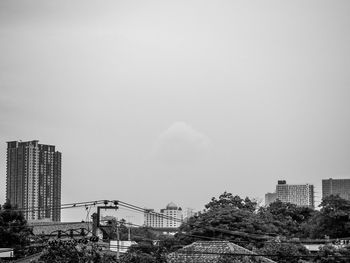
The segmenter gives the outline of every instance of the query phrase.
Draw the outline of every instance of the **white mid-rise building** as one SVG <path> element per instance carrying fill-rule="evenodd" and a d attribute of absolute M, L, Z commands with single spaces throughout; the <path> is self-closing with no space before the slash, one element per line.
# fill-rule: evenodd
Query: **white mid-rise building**
<path fill-rule="evenodd" d="M 295 204 L 299 206 L 305 206 L 309 207 L 314 208 L 314 186 L 309 184 L 293 185 L 291 185 L 287 184 L 285 180 L 280 180 L 276 186 L 276 198 L 282 202 Z"/>

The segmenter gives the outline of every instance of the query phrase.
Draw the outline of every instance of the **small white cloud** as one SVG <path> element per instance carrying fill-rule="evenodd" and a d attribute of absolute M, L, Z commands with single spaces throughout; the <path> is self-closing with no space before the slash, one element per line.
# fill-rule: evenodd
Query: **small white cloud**
<path fill-rule="evenodd" d="M 161 134 L 155 144 L 154 149 L 154 156 L 160 161 L 172 164 L 184 164 L 193 163 L 203 159 L 207 156 L 210 150 L 210 141 L 208 137 L 192 128 L 191 126 L 184 122 L 175 122 L 166 130 Z"/>

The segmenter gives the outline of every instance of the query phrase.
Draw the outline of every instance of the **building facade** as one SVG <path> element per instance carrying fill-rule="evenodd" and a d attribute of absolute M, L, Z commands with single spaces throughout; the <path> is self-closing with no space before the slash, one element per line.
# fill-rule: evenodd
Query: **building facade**
<path fill-rule="evenodd" d="M 314 189 L 313 185 L 307 184 L 295 185 L 291 185 L 287 184 L 285 180 L 280 180 L 277 185 L 276 188 L 276 198 L 282 202 L 286 202 L 290 203 L 295 204 L 298 206 L 305 206 L 309 207 L 314 208 Z"/>
<path fill-rule="evenodd" d="M 183 218 L 184 222 L 187 222 L 189 219 L 197 214 L 198 213 L 193 210 L 195 209 L 189 208 L 185 208 L 183 212 Z"/>
<path fill-rule="evenodd" d="M 163 228 L 163 218 L 162 214 L 155 212 L 154 209 L 146 209 L 144 213 L 144 225 L 149 227 L 156 228 Z"/>
<path fill-rule="evenodd" d="M 329 178 L 331 179 L 326 179 L 322 180 L 322 198 L 324 198 L 331 195 L 338 195 L 342 198 L 348 200 L 350 200 L 350 179 L 335 179 Z"/>
<path fill-rule="evenodd" d="M 144 225 L 149 227 L 156 228 L 178 228 L 181 224 L 183 221 L 183 215 L 182 208 L 171 202 L 167 205 L 165 209 L 161 209 L 159 213 L 156 212 L 152 209 L 146 209 L 145 213 L 144 214 Z"/>
<path fill-rule="evenodd" d="M 26 220 L 32 220 L 49 219 L 53 221 L 60 221 L 61 215 L 60 209 L 61 203 L 61 153 L 55 150 L 55 146 L 41 144 L 36 140 L 26 142 L 16 141 L 7 142 L 7 174 L 6 197 L 12 205 L 16 205 L 18 209 L 23 210 Z"/>

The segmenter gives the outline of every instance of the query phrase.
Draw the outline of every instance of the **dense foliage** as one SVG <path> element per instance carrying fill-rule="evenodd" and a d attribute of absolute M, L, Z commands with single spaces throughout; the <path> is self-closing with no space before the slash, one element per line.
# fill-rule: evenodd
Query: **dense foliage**
<path fill-rule="evenodd" d="M 320 203 L 321 210 L 315 214 L 313 218 L 308 222 L 308 226 L 305 230 L 311 238 L 325 238 L 325 236 L 332 238 L 337 238 L 350 237 L 350 201 L 342 199 L 338 196 L 329 196 L 324 198 L 321 204 Z"/>
<path fill-rule="evenodd" d="M 61 241 L 51 242 L 47 247 L 42 253 L 39 259 L 32 263 L 58 263 L 62 262 L 71 263 L 111 263 L 118 262 L 115 255 L 102 254 L 102 249 L 98 245 L 91 242 L 79 243 L 75 240 L 70 240 L 68 241 Z"/>
<path fill-rule="evenodd" d="M 278 200 L 265 208 L 263 207 L 259 209 L 259 217 L 263 220 L 264 224 L 268 226 L 270 232 L 280 236 L 284 236 L 290 238 L 296 238 L 305 237 L 304 229 L 309 220 L 314 216 L 315 210 L 308 207 L 299 207 L 294 204 L 288 203 L 283 203 Z"/>
<path fill-rule="evenodd" d="M 318 263 L 348 263 L 350 260 L 350 247 L 340 247 L 332 245 L 327 245 L 323 247 L 322 247 L 318 255 L 319 257 L 316 259 Z"/>
<path fill-rule="evenodd" d="M 125 222 L 111 222 L 110 227 L 105 231 L 109 238 L 114 239 L 118 237 L 122 240 L 127 240 L 129 232 L 137 245 L 132 246 L 118 261 L 115 256 L 104 253 L 96 244 L 78 244 L 74 242 L 57 242 L 48 246 L 42 254 L 38 262 L 98 262 L 105 263 L 109 262 L 128 263 L 165 263 L 167 254 L 195 241 L 202 240 L 227 240 L 249 249 L 259 254 L 264 255 L 280 263 L 293 262 L 341 263 L 350 262 L 350 247 L 329 244 L 324 246 L 316 255 L 310 255 L 309 251 L 300 243 L 299 239 L 326 239 L 350 237 L 350 201 L 342 199 L 338 196 L 329 196 L 322 201 L 319 211 L 306 207 L 301 207 L 288 203 L 277 201 L 266 207 L 259 207 L 255 201 L 248 198 L 242 198 L 225 192 L 217 198 L 213 197 L 202 212 L 197 214 L 181 225 L 178 233 L 174 236 L 161 235 L 146 227 L 135 228 L 129 229 Z M 22 214 L 13 210 L 9 204 L 5 204 L 0 211 L 0 245 L 10 247 L 16 246 L 21 247 L 28 245 L 29 230 Z M 259 262 L 258 257 L 241 256 L 243 257 L 222 256 L 219 262 Z"/>
<path fill-rule="evenodd" d="M 206 210 L 193 217 L 186 223 L 181 226 L 179 233 L 175 236 L 184 243 L 188 244 L 198 240 L 229 240 L 249 249 L 257 251 L 262 254 L 268 255 L 279 262 L 299 262 L 303 259 L 307 259 L 316 262 L 333 262 L 331 261 L 323 261 L 326 259 L 309 258 L 309 252 L 297 241 L 301 238 L 306 239 L 316 238 L 325 239 L 326 237 L 333 238 L 337 238 L 350 237 L 350 201 L 342 199 L 338 196 L 330 196 L 324 199 L 320 206 L 320 211 L 307 207 L 299 207 L 293 204 L 287 203 L 283 203 L 278 200 L 267 207 L 257 208 L 256 202 L 247 198 L 243 199 L 238 196 L 234 196 L 230 193 L 224 192 L 218 199 L 214 198 L 205 206 Z M 329 260 L 334 260 L 334 254 L 340 258 L 346 254 L 347 248 L 340 248 L 335 248 L 322 251 L 319 254 L 333 253 L 333 256 L 328 254 Z M 346 258 L 350 263 L 350 258 Z"/>
<path fill-rule="evenodd" d="M 154 245 L 152 242 L 143 241 L 145 242 L 141 242 L 137 245 L 131 247 L 127 253 L 121 257 L 121 259 L 120 263 L 166 263 L 166 248 L 163 246 Z"/>
<path fill-rule="evenodd" d="M 297 243 L 288 243 L 276 242 L 272 241 L 274 242 L 269 242 L 265 243 L 263 247 L 257 251 L 259 252 L 257 253 L 265 255 L 275 261 L 281 263 L 297 263 L 301 261 L 299 260 L 305 256 L 308 256 L 309 254 L 308 250 L 302 245 Z"/>
<path fill-rule="evenodd" d="M 27 224 L 22 213 L 11 206 L 10 202 L 6 202 L 2 207 L 0 205 L 0 247 L 10 248 L 14 248 L 15 256 L 21 256 L 23 249 L 21 249 L 29 244 L 29 238 L 31 231 Z"/>

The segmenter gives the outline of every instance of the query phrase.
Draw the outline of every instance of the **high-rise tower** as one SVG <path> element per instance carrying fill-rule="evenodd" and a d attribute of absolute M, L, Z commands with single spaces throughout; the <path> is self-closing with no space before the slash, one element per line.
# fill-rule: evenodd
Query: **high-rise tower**
<path fill-rule="evenodd" d="M 348 200 L 350 200 L 350 179 L 335 179 L 329 178 L 331 179 L 326 179 L 322 180 L 322 198 L 324 198 L 330 195 L 338 195 L 342 198 Z"/>
<path fill-rule="evenodd" d="M 37 140 L 25 142 L 12 141 L 8 142 L 7 153 L 7 174 L 6 197 L 12 205 L 17 205 L 18 209 L 23 210 L 26 219 L 30 220 L 49 219 L 53 221 L 60 221 L 61 214 L 60 210 L 61 202 L 61 153 L 56 151 L 54 145 L 49 145 L 39 144 Z"/>

